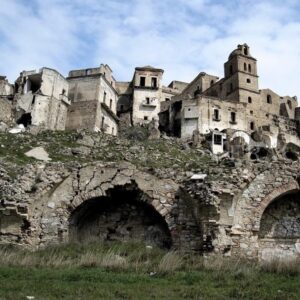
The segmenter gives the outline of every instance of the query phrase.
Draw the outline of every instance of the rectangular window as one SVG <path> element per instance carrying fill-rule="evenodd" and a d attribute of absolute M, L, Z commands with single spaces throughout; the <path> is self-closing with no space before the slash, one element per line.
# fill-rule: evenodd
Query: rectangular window
<path fill-rule="evenodd" d="M 217 145 L 222 145 L 222 135 L 218 134 L 214 134 L 214 144 Z"/>
<path fill-rule="evenodd" d="M 150 104 L 150 98 L 148 97 L 146 97 L 146 104 Z"/>
<path fill-rule="evenodd" d="M 140 86 L 142 87 L 146 86 L 145 85 L 146 78 L 141 76 L 140 79 Z"/>
<path fill-rule="evenodd" d="M 151 87 L 152 87 L 156 88 L 157 86 L 157 78 L 156 77 L 152 77 L 151 80 Z"/>
<path fill-rule="evenodd" d="M 144 120 L 148 120 L 148 117 L 146 116 L 144 116 Z"/>
<path fill-rule="evenodd" d="M 214 109 L 214 111 L 213 120 L 218 121 L 220 120 L 219 111 L 218 109 Z"/>
<path fill-rule="evenodd" d="M 104 93 L 103 100 L 104 104 L 106 101 L 106 95 L 107 95 L 105 91 Z"/>
<path fill-rule="evenodd" d="M 231 123 L 236 123 L 236 113 L 235 112 L 231 112 L 230 119 L 231 119 Z"/>

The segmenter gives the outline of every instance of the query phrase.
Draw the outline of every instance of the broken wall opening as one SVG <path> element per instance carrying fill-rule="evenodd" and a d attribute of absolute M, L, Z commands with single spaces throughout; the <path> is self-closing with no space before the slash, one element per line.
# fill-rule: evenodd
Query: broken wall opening
<path fill-rule="evenodd" d="M 24 93 L 27 93 L 31 91 L 33 93 L 35 93 L 41 89 L 42 81 L 42 75 L 38 73 L 39 74 L 30 75 L 26 81 L 24 89 Z"/>
<path fill-rule="evenodd" d="M 134 241 L 142 241 L 148 244 L 157 246 L 163 248 L 169 249 L 172 245 L 171 236 L 167 223 L 161 215 L 149 204 L 145 202 L 143 193 L 137 189 L 131 190 L 127 190 L 123 188 L 114 188 L 111 192 L 109 196 L 90 199 L 81 204 L 72 214 L 70 218 L 69 231 L 70 241 L 83 243 L 96 242 L 108 242 L 119 241 L 123 242 Z"/>
<path fill-rule="evenodd" d="M 300 222 L 300 192 L 294 192 L 280 197 L 276 199 L 267 207 L 262 216 L 260 226 L 260 230 L 258 236 L 261 256 L 263 260 L 268 260 L 282 258 L 280 259 L 294 258 L 299 256 Z"/>
<path fill-rule="evenodd" d="M 25 128 L 26 127 L 27 127 L 31 125 L 32 123 L 32 118 L 31 113 L 25 113 L 23 114 L 22 114 L 20 118 L 18 118 L 16 122 L 18 123 L 16 124 L 23 124 Z"/>

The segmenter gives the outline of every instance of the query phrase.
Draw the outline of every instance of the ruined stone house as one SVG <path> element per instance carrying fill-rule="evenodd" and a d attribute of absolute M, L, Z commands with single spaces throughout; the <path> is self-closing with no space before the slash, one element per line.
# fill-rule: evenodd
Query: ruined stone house
<path fill-rule="evenodd" d="M 224 152 L 224 144 L 231 142 L 235 139 L 242 140 L 246 145 L 256 134 L 257 140 L 264 143 L 267 148 L 275 148 L 283 144 L 292 144 L 300 147 L 300 142 L 297 129 L 299 119 L 299 110 L 296 97 L 280 96 L 270 89 L 259 89 L 258 83 L 257 60 L 251 56 L 248 44 L 239 45 L 230 55 L 224 66 L 224 78 L 220 79 L 218 77 L 201 72 L 180 94 L 173 97 L 171 102 L 160 115 L 165 129 L 169 134 L 184 138 L 191 138 L 195 132 L 204 135 L 212 135 L 212 148 L 215 153 Z"/>
<path fill-rule="evenodd" d="M 71 101 L 71 106 L 69 107 L 67 120 L 66 129 L 88 129 L 94 131 L 101 131 L 108 134 L 114 135 L 118 135 L 118 124 L 119 120 L 116 114 L 117 110 L 118 94 L 115 88 L 115 80 L 112 75 L 112 71 L 108 65 L 102 65 L 98 68 L 95 68 L 70 71 L 67 79 L 69 86 L 69 97 Z"/>
<path fill-rule="evenodd" d="M 65 78 L 55 70 L 47 68 L 43 68 L 37 71 L 25 71 L 21 72 L 20 77 L 16 80 L 14 100 L 15 116 L 16 122 L 25 126 L 34 126 L 52 130 L 64 130 L 65 128 L 67 116 L 67 111 L 70 104 L 68 96 L 68 88 L 69 86 Z"/>

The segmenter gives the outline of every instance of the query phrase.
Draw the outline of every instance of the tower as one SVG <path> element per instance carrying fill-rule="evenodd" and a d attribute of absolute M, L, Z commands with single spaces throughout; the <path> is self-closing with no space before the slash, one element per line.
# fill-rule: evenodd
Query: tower
<path fill-rule="evenodd" d="M 251 56 L 248 44 L 238 45 L 238 46 L 229 56 L 228 61 L 224 64 L 225 80 L 224 82 L 225 86 L 225 98 L 235 101 L 239 102 L 248 103 L 252 103 L 258 98 L 259 94 L 258 85 L 257 64 L 257 60 Z"/>

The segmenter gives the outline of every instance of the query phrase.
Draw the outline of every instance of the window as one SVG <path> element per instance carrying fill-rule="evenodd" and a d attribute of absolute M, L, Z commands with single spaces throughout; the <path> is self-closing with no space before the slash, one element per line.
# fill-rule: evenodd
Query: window
<path fill-rule="evenodd" d="M 253 111 L 251 109 L 250 114 L 253 115 Z"/>
<path fill-rule="evenodd" d="M 234 66 L 230 65 L 229 70 L 230 75 L 234 74 L 233 73 L 233 67 Z"/>
<path fill-rule="evenodd" d="M 140 86 L 142 87 L 146 86 L 145 85 L 146 78 L 141 76 L 140 79 Z"/>
<path fill-rule="evenodd" d="M 251 122 L 250 123 L 250 129 L 253 130 L 255 129 L 255 125 L 253 121 Z"/>
<path fill-rule="evenodd" d="M 251 83 L 251 79 L 247 78 L 246 82 L 247 80 L 247 83 Z"/>
<path fill-rule="evenodd" d="M 248 103 L 252 103 L 252 98 L 250 97 L 248 97 Z"/>
<path fill-rule="evenodd" d="M 268 94 L 267 97 L 267 103 L 270 104 L 272 103 L 272 99 L 271 95 Z"/>
<path fill-rule="evenodd" d="M 144 120 L 148 120 L 148 116 L 144 116 Z"/>
<path fill-rule="evenodd" d="M 157 78 L 156 77 L 152 77 L 151 80 L 151 87 L 152 87 L 156 88 L 157 86 Z"/>
<path fill-rule="evenodd" d="M 104 91 L 103 102 L 106 103 L 106 97 L 107 93 L 105 92 Z"/>
<path fill-rule="evenodd" d="M 287 102 L 289 109 L 292 109 L 292 105 L 291 100 L 288 100 Z"/>
<path fill-rule="evenodd" d="M 167 102 L 170 101 L 170 98 L 165 98 L 165 102 L 166 100 Z"/>
<path fill-rule="evenodd" d="M 248 64 L 244 63 L 244 71 L 247 71 L 247 65 Z"/>
<path fill-rule="evenodd" d="M 148 97 L 146 97 L 146 104 L 150 104 L 150 98 Z"/>
<path fill-rule="evenodd" d="M 236 113 L 235 112 L 231 112 L 230 115 L 230 122 L 234 124 L 236 124 Z"/>
<path fill-rule="evenodd" d="M 102 130 L 104 127 L 104 122 L 105 118 L 103 117 L 102 116 L 101 125 Z"/>
<path fill-rule="evenodd" d="M 211 87 L 214 83 L 214 80 L 211 80 L 210 85 Z"/>
<path fill-rule="evenodd" d="M 214 134 L 214 144 L 217 145 L 222 145 L 222 135 L 218 134 Z"/>
<path fill-rule="evenodd" d="M 218 109 L 214 109 L 213 120 L 215 121 L 219 121 L 220 120 L 219 111 Z"/>
<path fill-rule="evenodd" d="M 251 73 L 251 64 L 248 64 L 248 72 Z"/>
<path fill-rule="evenodd" d="M 248 55 L 248 48 L 246 46 L 244 49 L 244 55 Z"/>
<path fill-rule="evenodd" d="M 111 98 L 110 100 L 110 109 L 112 109 L 112 104 L 113 100 Z"/>

